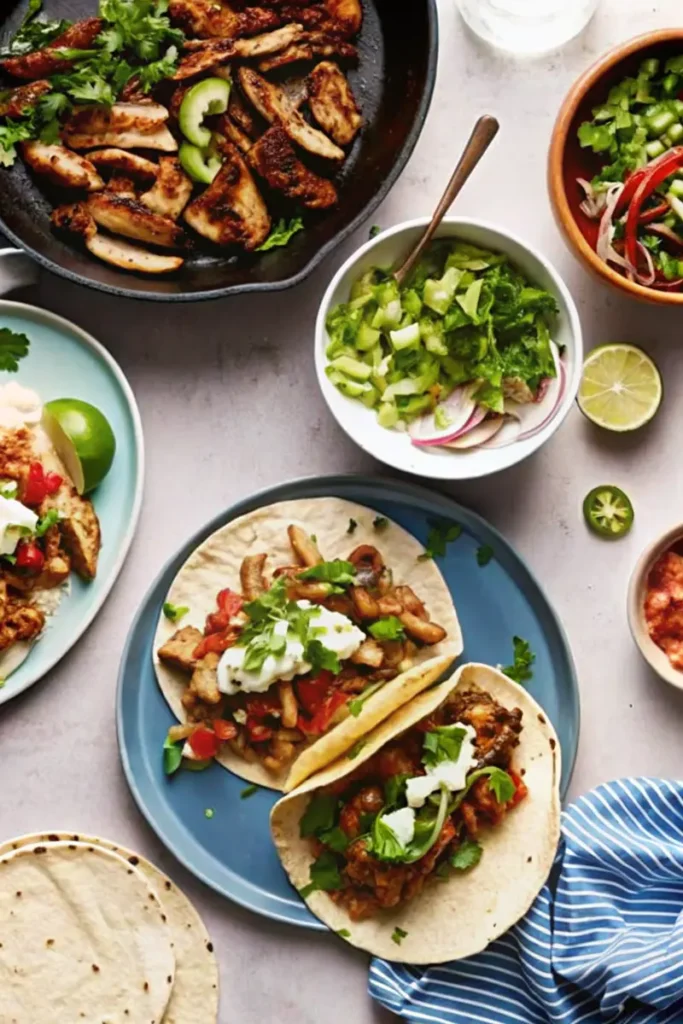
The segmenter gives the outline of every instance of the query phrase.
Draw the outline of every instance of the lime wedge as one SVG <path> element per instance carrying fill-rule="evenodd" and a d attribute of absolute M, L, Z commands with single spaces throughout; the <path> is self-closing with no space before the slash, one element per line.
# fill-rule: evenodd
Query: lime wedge
<path fill-rule="evenodd" d="M 112 464 L 116 447 L 115 437 L 108 421 L 101 411 L 89 403 L 74 398 L 64 398 L 47 402 L 43 408 L 42 425 L 61 459 L 79 494 L 84 494 L 94 489 L 106 476 Z"/>
<path fill-rule="evenodd" d="M 619 432 L 632 431 L 649 422 L 657 412 L 662 399 L 662 383 L 660 374 L 655 364 L 647 354 L 635 346 L 617 343 L 602 345 L 590 352 L 585 361 L 578 396 L 578 403 L 581 410 L 593 423 L 610 431 Z"/>

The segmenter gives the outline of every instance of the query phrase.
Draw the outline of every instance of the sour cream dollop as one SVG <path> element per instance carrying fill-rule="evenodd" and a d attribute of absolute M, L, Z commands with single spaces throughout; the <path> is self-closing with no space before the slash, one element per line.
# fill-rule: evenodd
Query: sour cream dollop
<path fill-rule="evenodd" d="M 248 647 L 232 646 L 222 654 L 217 667 L 218 690 L 231 696 L 240 692 L 263 693 L 276 681 L 286 681 L 309 672 L 312 666 L 304 659 L 304 646 L 284 619 L 275 623 L 273 631 L 275 635 L 286 638 L 285 650 L 279 655 L 268 654 L 258 671 L 250 671 L 243 668 Z M 316 632 L 315 638 L 328 650 L 334 652 L 341 661 L 347 660 L 360 646 L 366 638 L 364 633 L 345 615 L 303 600 L 296 603 L 304 610 L 315 609 L 312 625 Z"/>
<path fill-rule="evenodd" d="M 426 775 L 409 778 L 406 783 L 406 797 L 409 808 L 421 808 L 431 794 L 438 791 L 443 783 L 452 792 L 457 792 L 465 787 L 467 774 L 477 764 L 474 755 L 474 741 L 476 734 L 474 728 L 463 723 L 456 723 L 466 731 L 458 757 L 455 761 L 445 760 L 432 767 L 425 766 Z"/>
<path fill-rule="evenodd" d="M 27 530 L 33 533 L 38 522 L 38 516 L 30 509 L 17 500 L 0 496 L 0 555 L 13 554 L 23 535 L 23 531 Z"/>
<path fill-rule="evenodd" d="M 39 395 L 34 390 L 24 387 L 13 380 L 0 387 L 0 428 L 9 429 L 16 429 L 31 424 L 37 424 L 41 418 L 42 405 Z"/>
<path fill-rule="evenodd" d="M 410 807 L 405 807 L 387 814 L 382 817 L 382 823 L 391 830 L 399 843 L 405 849 L 414 838 L 415 826 L 415 810 Z"/>

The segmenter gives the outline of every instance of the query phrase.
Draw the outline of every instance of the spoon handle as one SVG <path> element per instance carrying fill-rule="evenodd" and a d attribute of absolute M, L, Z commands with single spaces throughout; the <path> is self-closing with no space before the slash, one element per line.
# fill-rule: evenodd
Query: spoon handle
<path fill-rule="evenodd" d="M 483 115 L 477 121 L 456 167 L 427 228 L 415 247 L 404 262 L 393 274 L 399 285 L 403 283 L 424 251 L 453 202 L 493 140 L 499 129 L 499 123 L 496 118 L 490 115 Z"/>

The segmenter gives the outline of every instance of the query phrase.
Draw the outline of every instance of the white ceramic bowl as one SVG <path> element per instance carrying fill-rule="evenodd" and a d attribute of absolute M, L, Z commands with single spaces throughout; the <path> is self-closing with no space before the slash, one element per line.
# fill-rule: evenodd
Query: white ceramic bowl
<path fill-rule="evenodd" d="M 325 324 L 329 311 L 339 303 L 347 301 L 352 283 L 372 266 L 392 267 L 409 251 L 428 222 L 428 218 L 421 218 L 400 224 L 371 239 L 347 260 L 333 278 L 323 298 L 316 322 L 315 355 L 319 384 L 330 410 L 343 430 L 361 447 L 377 459 L 400 470 L 433 479 L 460 480 L 485 476 L 513 466 L 540 448 L 558 429 L 570 409 L 578 391 L 583 360 L 582 334 L 578 313 L 569 291 L 554 267 L 537 251 L 510 233 L 485 222 L 453 217 L 442 222 L 436 238 L 455 237 L 494 250 L 505 252 L 534 284 L 546 289 L 555 296 L 560 311 L 552 339 L 566 351 L 564 357 L 568 381 L 561 403 L 551 421 L 534 436 L 506 447 L 456 452 L 441 448 L 425 449 L 412 445 L 406 433 L 381 427 L 377 421 L 375 411 L 344 395 L 328 380 L 325 370 L 328 361 L 325 354 L 328 339 Z"/>
<path fill-rule="evenodd" d="M 653 542 L 646 548 L 634 569 L 630 580 L 627 601 L 628 621 L 633 638 L 643 657 L 657 675 L 671 685 L 679 689 L 683 689 L 683 672 L 674 667 L 663 650 L 656 645 L 649 635 L 644 613 L 644 603 L 649 573 L 659 557 L 665 552 L 683 541 L 683 524 L 679 523 Z"/>

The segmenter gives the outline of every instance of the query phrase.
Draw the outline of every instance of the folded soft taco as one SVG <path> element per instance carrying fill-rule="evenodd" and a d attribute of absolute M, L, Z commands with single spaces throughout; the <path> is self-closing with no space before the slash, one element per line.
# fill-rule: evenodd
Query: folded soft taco
<path fill-rule="evenodd" d="M 182 757 L 193 768 L 214 758 L 245 779 L 274 788 L 292 788 L 347 750 L 398 707 L 438 680 L 463 648 L 456 611 L 442 575 L 421 544 L 401 527 L 370 509 L 335 498 L 314 498 L 275 504 L 244 515 L 211 535 L 187 560 L 170 589 L 154 642 L 156 675 L 166 699 L 183 725 L 172 727 L 166 745 L 167 771 L 179 766 Z"/>
<path fill-rule="evenodd" d="M 414 963 L 435 963 L 474 955 L 509 928 L 527 911 L 549 873 L 559 836 L 560 749 L 552 726 L 530 695 L 496 669 L 472 663 L 459 669 L 454 676 L 401 707 L 366 737 L 364 747 L 353 749 L 276 804 L 271 815 L 272 834 L 280 857 L 291 880 L 318 918 L 353 944 L 381 957 Z"/>

